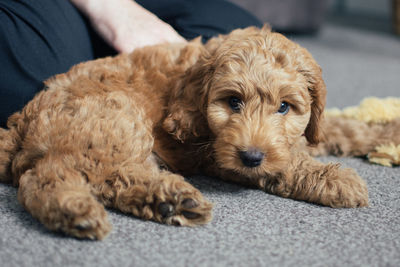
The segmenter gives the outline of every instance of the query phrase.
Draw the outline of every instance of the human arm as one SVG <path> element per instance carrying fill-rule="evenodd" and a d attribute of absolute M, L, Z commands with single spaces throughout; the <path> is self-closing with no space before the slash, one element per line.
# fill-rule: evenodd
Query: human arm
<path fill-rule="evenodd" d="M 135 49 L 143 46 L 169 42 L 185 42 L 185 39 L 178 34 L 170 25 L 162 21 L 158 17 L 135 2 L 131 0 L 70 0 L 82 13 L 86 15 L 94 28 L 104 39 L 110 45 L 119 52 L 124 53 L 129 53 Z"/>

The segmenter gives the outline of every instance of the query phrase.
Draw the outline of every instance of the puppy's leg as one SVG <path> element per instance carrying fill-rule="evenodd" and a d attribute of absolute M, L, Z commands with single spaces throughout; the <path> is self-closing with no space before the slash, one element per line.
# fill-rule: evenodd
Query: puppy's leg
<path fill-rule="evenodd" d="M 18 148 L 18 138 L 16 132 L 15 134 L 15 129 L 8 130 L 0 128 L 0 182 L 8 183 L 12 183 L 11 165 L 13 158 L 17 152 Z"/>
<path fill-rule="evenodd" d="M 317 161 L 304 153 L 299 153 L 292 161 L 288 167 L 288 171 L 284 174 L 264 180 L 260 185 L 268 192 L 282 196 L 337 208 L 342 207 L 349 207 L 347 208 L 368 206 L 368 193 L 366 183 L 351 169 L 339 168 L 339 164 L 324 164 Z"/>
<path fill-rule="evenodd" d="M 109 176 L 105 182 L 95 186 L 98 197 L 106 206 L 112 207 L 146 220 L 152 220 L 163 223 L 186 226 L 192 226 L 207 223 L 211 218 L 211 213 L 212 205 L 204 198 L 200 192 L 190 184 L 184 181 L 183 177 L 167 171 L 160 171 L 158 166 L 149 159 L 144 163 L 130 165 L 113 172 L 119 175 Z"/>
<path fill-rule="evenodd" d="M 38 161 L 34 168 L 26 171 L 20 178 L 20 185 L 18 193 L 18 198 L 20 202 L 25 208 L 29 212 L 49 229 L 56 231 L 60 231 L 79 238 L 103 239 L 111 229 L 104 207 L 93 196 L 84 176 L 75 170 L 68 168 L 64 161 L 68 161 L 68 157 L 63 159 L 59 157 L 55 157 L 48 156 Z"/>
<path fill-rule="evenodd" d="M 206 223 L 211 217 L 211 205 L 203 197 L 200 192 L 191 185 L 183 180 L 181 176 L 165 171 L 160 171 L 159 166 L 152 154 L 154 139 L 152 131 L 153 122 L 142 108 L 144 100 L 127 98 L 124 94 L 116 92 L 107 96 L 106 102 L 85 103 L 85 107 L 92 109 L 89 119 L 81 115 L 82 120 L 73 132 L 80 133 L 74 141 L 73 145 L 76 156 L 77 168 L 85 173 L 98 200 L 106 206 L 118 209 L 124 212 L 129 213 L 144 219 L 149 219 L 170 224 L 193 225 Z M 87 141 L 76 142 L 82 138 Z"/>
<path fill-rule="evenodd" d="M 353 119 L 338 117 L 331 117 L 327 116 L 323 122 L 322 126 L 324 134 L 324 140 L 318 146 L 314 147 L 304 146 L 304 149 L 314 156 L 321 155 L 352 156 L 366 156 L 369 152 L 374 152 L 377 146 L 380 145 L 394 144 L 396 145 L 400 144 L 400 119 L 396 119 L 384 124 L 370 124 Z"/>

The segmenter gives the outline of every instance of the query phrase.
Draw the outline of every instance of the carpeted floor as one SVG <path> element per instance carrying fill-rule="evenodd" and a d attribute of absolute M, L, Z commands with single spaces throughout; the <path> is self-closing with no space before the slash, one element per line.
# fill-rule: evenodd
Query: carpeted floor
<path fill-rule="evenodd" d="M 173 227 L 140 220 L 117 212 L 108 211 L 113 227 L 111 234 L 103 242 L 83 241 L 50 232 L 23 210 L 16 199 L 16 189 L 0 183 L 0 266 L 209 266 L 400 266 L 400 168 L 388 168 L 370 164 L 361 159 L 341 159 L 333 157 L 323 157 L 322 162 L 337 161 L 348 167 L 355 168 L 368 183 L 371 207 L 358 209 L 332 209 L 270 195 L 257 190 L 248 189 L 207 177 L 192 177 L 188 179 L 214 203 L 214 219 L 206 226 L 194 228 Z M 364 97 L 372 95 L 381 97 L 390 96 L 400 97 L 400 39 L 393 36 L 326 24 L 318 36 L 293 38 L 311 51 L 323 68 L 328 90 L 328 107 L 343 107 L 357 104 Z"/>

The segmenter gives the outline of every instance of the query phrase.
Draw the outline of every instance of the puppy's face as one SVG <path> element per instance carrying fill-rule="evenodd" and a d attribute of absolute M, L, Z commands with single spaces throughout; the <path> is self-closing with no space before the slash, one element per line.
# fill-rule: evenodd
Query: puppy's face
<path fill-rule="evenodd" d="M 216 160 L 221 168 L 230 170 L 249 177 L 257 177 L 276 173 L 285 169 L 290 158 L 290 148 L 306 133 L 308 128 L 316 127 L 312 119 L 315 107 L 324 103 L 315 103 L 323 100 L 313 98 L 311 91 L 324 90 L 320 88 L 312 88 L 321 77 L 312 77 L 312 70 L 303 67 L 311 63 L 312 67 L 319 68 L 309 55 L 296 45 L 279 34 L 274 33 L 262 34 L 257 32 L 246 36 L 240 34 L 228 36 L 214 52 L 210 59 L 209 65 L 212 73 L 209 78 L 208 83 L 206 111 L 208 126 L 215 136 L 214 148 Z"/>
<path fill-rule="evenodd" d="M 236 172 L 248 177 L 259 177 L 280 172 L 285 169 L 290 158 L 291 147 L 304 135 L 311 145 L 318 143 L 320 137 L 319 128 L 319 121 L 324 108 L 326 91 L 320 67 L 306 50 L 277 33 L 273 33 L 266 27 L 260 29 L 251 27 L 243 30 L 236 30 L 228 35 L 212 39 L 201 49 L 200 58 L 184 75 L 175 86 L 170 98 L 167 115 L 162 125 L 166 131 L 182 142 L 192 142 L 202 136 L 211 137 L 215 158 L 220 168 Z M 197 50 L 200 44 L 193 43 Z"/>

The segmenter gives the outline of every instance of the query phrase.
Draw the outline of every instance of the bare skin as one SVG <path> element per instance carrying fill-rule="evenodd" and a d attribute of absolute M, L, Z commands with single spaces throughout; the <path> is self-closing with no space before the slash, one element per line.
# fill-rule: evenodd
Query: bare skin
<path fill-rule="evenodd" d="M 70 0 L 73 4 L 87 16 L 95 30 L 102 36 L 105 41 L 120 53 L 129 53 L 137 48 L 145 46 L 163 43 L 186 42 L 186 40 L 181 36 L 168 24 L 159 19 L 158 17 L 135 2 L 131 0 Z"/>

